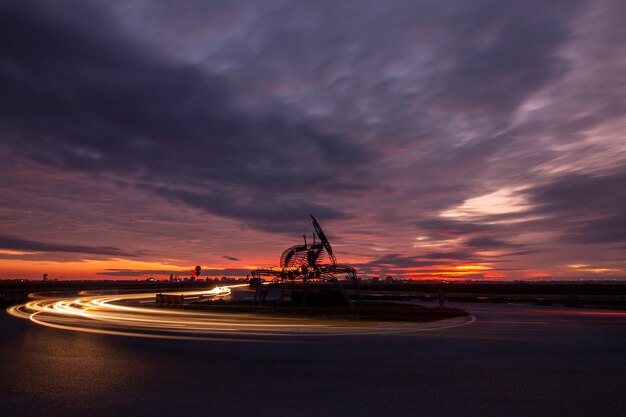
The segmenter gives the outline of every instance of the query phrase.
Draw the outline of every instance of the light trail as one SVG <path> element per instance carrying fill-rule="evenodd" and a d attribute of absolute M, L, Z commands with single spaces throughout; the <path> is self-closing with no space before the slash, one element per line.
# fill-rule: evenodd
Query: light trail
<path fill-rule="evenodd" d="M 19 318 L 28 319 L 37 324 L 58 329 L 103 334 L 168 339 L 222 340 L 233 337 L 284 336 L 319 336 L 399 333 L 434 330 L 468 324 L 474 321 L 466 318 L 446 320 L 440 322 L 420 323 L 356 322 L 341 320 L 322 320 L 274 316 L 262 314 L 233 313 L 213 311 L 204 311 L 150 307 L 145 305 L 155 300 L 156 293 L 151 293 L 106 295 L 101 294 L 89 295 L 81 294 L 77 297 L 66 298 L 59 297 L 36 300 L 8 308 L 8 313 Z M 176 295 L 184 295 L 185 299 L 192 297 L 218 297 L 231 294 L 232 289 L 245 285 L 217 287 L 211 290 L 177 292 Z"/>

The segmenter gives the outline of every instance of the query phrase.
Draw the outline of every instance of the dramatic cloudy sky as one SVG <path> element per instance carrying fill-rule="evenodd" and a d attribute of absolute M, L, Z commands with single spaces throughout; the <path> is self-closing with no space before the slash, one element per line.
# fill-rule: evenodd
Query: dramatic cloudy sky
<path fill-rule="evenodd" d="M 47 1 L 5 0 L 0 5 L 0 278 L 50 276 L 72 278 L 137 277 L 181 271 L 198 264 L 218 275 L 245 273 L 246 268 L 276 264 L 282 250 L 312 231 L 308 216 L 314 214 L 328 233 L 339 261 L 356 265 L 362 273 L 425 278 L 570 278 L 625 279 L 626 271 L 626 3 L 622 0 L 505 0 L 219 1 L 115 0 Z"/>

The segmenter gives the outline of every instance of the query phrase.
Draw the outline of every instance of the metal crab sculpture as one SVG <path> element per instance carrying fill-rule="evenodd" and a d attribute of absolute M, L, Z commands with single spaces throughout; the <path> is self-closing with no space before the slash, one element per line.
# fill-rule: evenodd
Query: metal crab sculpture
<path fill-rule="evenodd" d="M 302 306 L 306 306 L 307 292 L 306 281 L 324 281 L 333 283 L 348 305 L 353 307 L 354 303 L 338 279 L 338 275 L 345 275 L 353 282 L 356 293 L 356 302 L 360 304 L 360 296 L 359 281 L 355 268 L 348 265 L 338 264 L 330 244 L 321 227 L 314 217 L 310 215 L 314 227 L 313 242 L 309 244 L 304 234 L 304 244 L 297 245 L 287 248 L 282 254 L 280 260 L 280 267 L 257 269 L 251 272 L 254 283 L 256 287 L 255 300 L 257 304 L 264 301 L 270 288 L 277 283 L 283 289 L 285 282 L 303 281 L 303 289 Z M 262 277 L 272 277 L 270 285 L 262 285 Z M 320 241 L 316 243 L 316 234 Z M 322 262 L 327 258 L 328 262 Z"/>

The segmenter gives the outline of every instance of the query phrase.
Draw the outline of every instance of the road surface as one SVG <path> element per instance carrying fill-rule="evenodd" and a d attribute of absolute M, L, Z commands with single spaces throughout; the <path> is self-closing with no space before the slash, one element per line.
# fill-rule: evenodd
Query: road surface
<path fill-rule="evenodd" d="M 477 320 L 470 325 L 420 332 L 312 337 L 275 336 L 270 340 L 193 340 L 138 338 L 61 330 L 39 326 L 5 315 L 0 319 L 2 366 L 0 374 L 0 413 L 4 416 L 40 415 L 143 416 L 539 416 L 626 416 L 626 312 L 510 305 L 455 304 L 469 311 Z"/>

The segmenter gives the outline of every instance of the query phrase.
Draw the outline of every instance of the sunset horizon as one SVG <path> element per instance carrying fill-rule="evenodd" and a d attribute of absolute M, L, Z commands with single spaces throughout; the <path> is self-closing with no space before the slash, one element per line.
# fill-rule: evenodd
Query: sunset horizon
<path fill-rule="evenodd" d="M 499 4 L 442 6 L 371 3 L 367 8 L 337 7 L 322 3 L 305 7 L 201 4 L 192 13 L 183 5 L 89 1 L 74 5 L 23 1 L 3 4 L 0 19 L 1 88 L 0 129 L 0 279 L 115 279 L 165 278 L 198 265 L 220 276 L 245 276 L 251 269 L 276 265 L 283 250 L 312 232 L 307 216 L 314 214 L 327 231 L 341 260 L 354 266 L 362 277 L 391 276 L 403 279 L 544 280 L 626 280 L 626 127 L 622 23 L 604 2 L 555 2 L 547 5 Z"/>
<path fill-rule="evenodd" d="M 484 417 L 625 416 L 626 346 L 626 1 L 622 0 L 0 0 L 0 307 L 0 412 L 3 417 L 44 416 L 141 417 L 238 416 L 273 417 Z"/>

